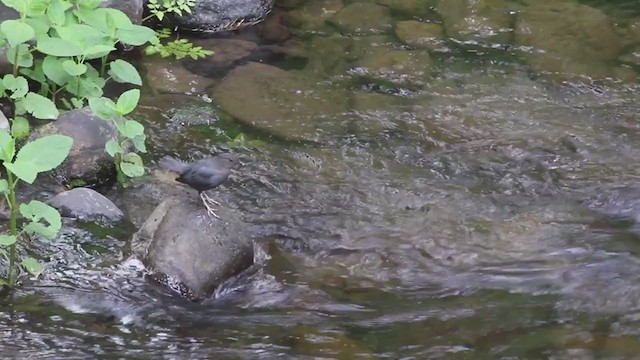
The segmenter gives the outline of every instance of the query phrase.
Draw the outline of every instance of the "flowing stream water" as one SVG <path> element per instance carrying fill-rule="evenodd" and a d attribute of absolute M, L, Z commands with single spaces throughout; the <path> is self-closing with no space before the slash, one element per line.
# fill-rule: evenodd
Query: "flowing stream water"
<path fill-rule="evenodd" d="M 638 82 L 559 82 L 539 76 L 508 47 L 483 51 L 456 48 L 452 41 L 450 50 L 432 56 L 433 77 L 419 88 L 376 84 L 358 79 L 356 69 L 325 74 L 321 84 L 329 90 L 363 94 L 344 111 L 316 118 L 318 125 L 308 141 L 293 141 L 256 131 L 225 116 L 217 124 L 177 129 L 170 125 L 171 116 L 144 105 L 136 116 L 145 123 L 149 137 L 149 168 L 153 170 L 160 155 L 171 152 L 193 160 L 209 154 L 219 146 L 214 128 L 232 128 L 261 143 L 243 150 L 251 159 L 222 190 L 244 213 L 256 245 L 256 266 L 218 289 L 213 299 L 191 304 L 143 277 L 141 267 L 129 258 L 128 242 L 134 227 L 68 227 L 57 242 L 46 245 L 48 269 L 42 279 L 26 281 L 12 296 L 3 297 L 0 319 L 2 356 L 7 358 L 338 359 L 628 359 L 640 355 L 640 126 L 638 120 L 640 97 Z M 132 190 L 109 192 L 136 222 L 143 220 L 163 195 L 141 184 Z M 621 22 L 640 15 L 640 6 L 634 1 L 584 1 Z M 272 65 L 294 72 L 306 69 L 299 59 L 287 57 L 270 61 Z M 314 36 L 300 32 L 294 40 L 308 45 Z M 329 37 L 339 30 L 328 26 L 321 35 Z"/>

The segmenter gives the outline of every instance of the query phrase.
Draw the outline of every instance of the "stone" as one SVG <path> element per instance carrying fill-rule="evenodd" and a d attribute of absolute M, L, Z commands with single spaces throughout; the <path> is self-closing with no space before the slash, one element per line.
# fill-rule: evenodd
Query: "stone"
<path fill-rule="evenodd" d="M 333 24 L 338 27 L 341 32 L 348 34 L 361 34 L 361 35 L 382 33 L 389 30 L 393 21 L 389 10 L 387 7 L 371 3 L 361 2 L 357 2 L 346 6 L 328 20 Z"/>
<path fill-rule="evenodd" d="M 183 30 L 193 31 L 212 32 L 234 30 L 261 22 L 272 10 L 274 0 L 198 0 L 192 9 L 192 13 L 181 16 L 175 16 L 171 17 L 175 26 Z"/>
<path fill-rule="evenodd" d="M 347 97 L 344 91 L 337 90 L 333 87 L 326 89 L 319 85 L 306 74 L 295 74 L 269 65 L 257 63 L 249 63 L 231 71 L 213 91 L 212 96 L 214 101 L 222 110 L 241 122 L 287 139 L 296 140 L 308 140 L 314 138 L 320 129 L 333 129 L 336 125 L 326 119 L 332 115 L 346 111 L 347 107 Z"/>
<path fill-rule="evenodd" d="M 431 59 L 427 51 L 421 50 L 408 51 L 404 50 L 388 50 L 380 48 L 367 55 L 357 63 L 356 71 L 364 77 L 374 81 L 406 86 L 414 86 L 423 84 L 424 82 L 432 72 Z"/>
<path fill-rule="evenodd" d="M 122 220 L 124 216 L 123 212 L 109 199 L 94 190 L 87 188 L 75 188 L 58 194 L 49 200 L 49 204 L 59 210 L 62 216 L 82 220 L 106 220 L 116 222 Z"/>
<path fill-rule="evenodd" d="M 208 88 L 215 84 L 215 80 L 190 72 L 180 61 L 167 58 L 162 58 L 158 56 L 146 56 L 143 60 L 143 65 L 146 71 L 146 81 L 150 88 L 157 93 L 184 94 L 189 95 L 202 93 Z"/>
<path fill-rule="evenodd" d="M 343 0 L 318 0 L 314 1 L 308 1 L 300 8 L 289 12 L 289 22 L 298 30 L 304 32 L 316 32 L 327 26 L 327 21 L 344 7 Z"/>
<path fill-rule="evenodd" d="M 512 19 L 510 13 L 510 5 L 504 0 L 440 0 L 436 9 L 441 16 L 447 36 L 468 43 L 465 45 L 472 46 L 478 43 L 485 44 L 490 43 L 507 44 L 511 44 L 513 36 Z"/>
<path fill-rule="evenodd" d="M 117 9 L 125 13 L 134 24 L 141 24 L 143 16 L 144 10 L 144 5 L 145 1 L 141 0 L 101 0 L 100 7 Z"/>
<path fill-rule="evenodd" d="M 515 34 L 515 42 L 518 47 L 532 49 L 521 53 L 522 57 L 534 69 L 560 81 L 577 76 L 586 76 L 596 79 L 602 79 L 612 75 L 613 69 L 607 64 L 616 60 L 621 48 L 611 21 L 608 16 L 599 10 L 579 3 L 567 2 L 542 1 L 534 3 L 519 13 L 516 25 Z"/>
<path fill-rule="evenodd" d="M 222 77 L 232 69 L 245 61 L 259 48 L 255 42 L 237 39 L 228 39 L 210 38 L 208 39 L 193 39 L 194 45 L 202 47 L 204 49 L 214 51 L 214 55 L 203 59 L 194 60 L 189 58 L 183 62 L 184 66 L 192 73 L 209 77 Z"/>
<path fill-rule="evenodd" d="M 152 277 L 190 299 L 196 301 L 206 298 L 224 281 L 253 265 L 253 245 L 246 231 L 246 225 L 240 219 L 241 215 L 224 205 L 216 207 L 220 219 L 210 218 L 197 195 L 190 197 L 183 195 L 168 197 L 160 203 L 132 239 L 132 249 L 135 255 L 141 258 L 146 267 L 152 272 Z"/>
<path fill-rule="evenodd" d="M 116 172 L 113 158 L 105 150 L 105 145 L 107 141 L 117 136 L 117 130 L 113 124 L 98 117 L 87 107 L 79 110 L 74 110 L 62 113 L 56 121 L 47 124 L 38 128 L 31 134 L 30 139 L 52 134 L 61 134 L 69 136 L 73 139 L 73 146 L 68 156 L 60 166 L 47 174 L 52 177 L 57 183 L 67 185 L 71 184 L 89 186 L 104 184 L 114 179 Z"/>
<path fill-rule="evenodd" d="M 388 7 L 395 13 L 407 16 L 416 17 L 423 17 L 429 15 L 432 11 L 430 8 L 430 3 L 424 0 L 378 0 L 377 3 Z"/>
<path fill-rule="evenodd" d="M 10 125 L 9 121 L 6 116 L 1 110 L 0 113 L 0 129 L 4 130 L 8 132 L 10 129 Z"/>
<path fill-rule="evenodd" d="M 405 44 L 415 49 L 440 50 L 440 51 L 446 49 L 445 41 L 447 40 L 442 25 L 434 23 L 427 23 L 413 20 L 397 22 L 395 30 L 396 36 Z"/>

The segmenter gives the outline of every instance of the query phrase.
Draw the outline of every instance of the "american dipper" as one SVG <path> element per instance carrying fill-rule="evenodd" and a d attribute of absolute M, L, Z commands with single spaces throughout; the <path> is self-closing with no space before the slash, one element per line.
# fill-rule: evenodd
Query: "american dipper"
<path fill-rule="evenodd" d="M 209 214 L 215 217 L 218 217 L 209 204 L 212 203 L 218 205 L 220 204 L 209 197 L 205 192 L 218 186 L 227 180 L 232 168 L 240 163 L 238 154 L 224 153 L 223 154 L 208 158 L 203 159 L 190 163 L 186 163 L 169 156 L 163 157 L 160 162 L 161 166 L 178 174 L 177 181 L 187 185 L 196 190 L 197 190 Z"/>

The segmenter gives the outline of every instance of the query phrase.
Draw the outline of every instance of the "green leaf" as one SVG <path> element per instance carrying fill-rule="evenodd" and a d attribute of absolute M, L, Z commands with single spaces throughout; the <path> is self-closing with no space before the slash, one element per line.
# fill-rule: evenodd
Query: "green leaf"
<path fill-rule="evenodd" d="M 20 44 L 24 43 L 34 38 L 35 34 L 35 30 L 29 25 L 25 23 L 18 20 L 4 20 L 0 25 L 0 29 L 6 36 L 7 40 L 11 47 L 15 47 Z"/>
<path fill-rule="evenodd" d="M 66 1 L 58 0 L 51 0 L 46 12 L 47 15 L 52 24 L 57 25 L 61 25 L 65 24 L 66 17 L 65 15 L 65 11 L 72 6 L 71 4 Z"/>
<path fill-rule="evenodd" d="M 110 139 L 105 145 L 106 152 L 111 156 L 114 157 L 118 153 L 124 153 L 124 151 L 120 144 L 115 140 L 114 139 Z"/>
<path fill-rule="evenodd" d="M 42 66 L 44 74 L 51 80 L 61 87 L 67 84 L 71 77 L 64 69 L 62 65 L 62 61 L 60 58 L 53 56 L 45 56 Z"/>
<path fill-rule="evenodd" d="M 84 55 L 87 60 L 93 59 L 100 58 L 107 55 L 117 49 L 114 47 L 109 45 L 99 44 L 91 46 L 84 50 Z"/>
<path fill-rule="evenodd" d="M 129 83 L 141 86 L 142 82 L 141 78 L 137 70 L 134 66 L 127 62 L 123 60 L 118 59 L 110 63 L 110 69 L 108 73 L 115 81 L 122 83 Z"/>
<path fill-rule="evenodd" d="M 7 90 L 12 92 L 11 99 L 17 99 L 25 97 L 28 91 L 28 84 L 27 79 L 21 76 L 15 77 L 11 74 L 8 74 L 3 77 L 2 82 L 3 87 Z"/>
<path fill-rule="evenodd" d="M 131 89 L 121 94 L 118 99 L 116 104 L 116 108 L 117 112 L 121 115 L 125 115 L 133 111 L 137 105 L 140 97 L 140 90 L 136 89 Z"/>
<path fill-rule="evenodd" d="M 73 144 L 72 138 L 63 135 L 55 134 L 39 138 L 24 145 L 19 151 L 14 162 L 10 163 L 5 162 L 5 167 L 22 180 L 30 184 L 33 182 L 39 173 L 51 170 L 60 165 L 68 155 Z"/>
<path fill-rule="evenodd" d="M 59 112 L 54 103 L 49 99 L 33 92 L 29 92 L 26 96 L 26 98 L 20 100 L 20 105 L 23 106 L 26 111 L 30 113 L 35 117 L 39 119 L 49 119 L 54 120 L 59 116 Z"/>
<path fill-rule="evenodd" d="M 132 25 L 125 28 L 121 28 L 116 31 L 116 35 L 118 40 L 125 44 L 133 45 L 138 46 L 142 45 L 150 41 L 155 37 L 155 31 L 147 27 L 138 25 Z"/>
<path fill-rule="evenodd" d="M 15 154 L 15 141 L 8 132 L 3 129 L 0 129 L 0 157 L 6 164 L 12 161 Z"/>
<path fill-rule="evenodd" d="M 83 74 L 87 71 L 87 67 L 85 64 L 79 63 L 74 62 L 76 61 L 70 60 L 66 60 L 62 62 L 62 66 L 63 68 L 69 75 L 74 76 L 79 76 Z"/>
<path fill-rule="evenodd" d="M 99 117 L 105 120 L 110 120 L 118 116 L 118 112 L 116 110 L 116 106 L 114 102 L 110 99 L 102 97 L 90 97 L 89 100 L 89 105 L 92 111 Z"/>
<path fill-rule="evenodd" d="M 9 192 L 9 185 L 7 180 L 5 179 L 0 179 L 0 193 L 4 194 L 8 194 Z"/>
<path fill-rule="evenodd" d="M 37 50 L 47 55 L 51 55 L 61 57 L 69 57 L 82 55 L 84 51 L 80 46 L 74 43 L 64 39 L 58 38 L 54 38 L 47 36 L 43 36 L 38 38 L 36 46 Z"/>
<path fill-rule="evenodd" d="M 144 135 L 144 126 L 138 122 L 134 120 L 128 120 L 126 121 L 117 123 L 117 128 L 122 135 L 130 139 L 133 139 L 138 136 Z"/>
<path fill-rule="evenodd" d="M 35 37 L 36 39 L 47 34 L 51 27 L 51 23 L 49 19 L 46 15 L 42 15 L 35 17 L 29 17 L 24 20 L 24 22 L 30 25 L 34 29 L 35 33 Z"/>
<path fill-rule="evenodd" d="M 29 123 L 27 119 L 23 117 L 17 116 L 13 119 L 11 126 L 11 134 L 14 139 L 19 139 L 26 138 L 29 133 Z"/>
<path fill-rule="evenodd" d="M 146 153 L 146 147 L 145 143 L 146 139 L 146 137 L 143 133 L 143 135 L 135 136 L 133 139 L 134 146 L 137 151 L 144 153 Z"/>
<path fill-rule="evenodd" d="M 60 38 L 76 45 L 83 49 L 99 44 L 104 45 L 106 40 L 106 34 L 91 26 L 83 24 L 66 24 L 63 26 L 57 26 L 55 29 Z"/>
<path fill-rule="evenodd" d="M 10 246 L 16 243 L 17 239 L 17 237 L 13 235 L 4 234 L 0 234 L 0 246 L 6 246 L 4 247 Z"/>
<path fill-rule="evenodd" d="M 29 44 L 22 44 L 16 47 L 8 47 L 6 56 L 8 61 L 13 65 L 17 65 L 21 67 L 31 67 L 33 64 L 33 55 L 29 51 Z M 15 64 L 16 60 L 16 52 L 18 53 L 17 64 Z"/>
<path fill-rule="evenodd" d="M 25 68 L 23 67 L 19 69 L 20 73 L 37 82 L 41 84 L 44 88 L 48 88 L 47 79 L 44 73 L 42 68 L 43 60 L 37 60 L 32 68 Z"/>
<path fill-rule="evenodd" d="M 62 225 L 62 222 L 60 214 L 55 208 L 43 202 L 37 200 L 33 200 L 26 204 L 21 204 L 19 208 L 21 215 L 32 221 L 25 227 L 25 231 L 31 234 L 37 234 L 50 239 L 56 237 Z"/>
<path fill-rule="evenodd" d="M 44 266 L 37 260 L 31 257 L 27 257 L 22 259 L 21 264 L 24 268 L 26 270 L 31 274 L 37 278 L 38 277 L 44 272 Z"/>
<path fill-rule="evenodd" d="M 141 158 L 138 154 L 134 153 L 129 153 L 124 156 L 122 161 L 120 167 L 123 173 L 129 177 L 138 177 L 144 175 L 144 168 L 143 163 Z"/>

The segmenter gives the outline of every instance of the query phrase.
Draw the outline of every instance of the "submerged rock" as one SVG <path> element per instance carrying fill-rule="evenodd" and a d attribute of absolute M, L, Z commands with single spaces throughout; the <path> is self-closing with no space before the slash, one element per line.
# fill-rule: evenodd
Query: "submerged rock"
<path fill-rule="evenodd" d="M 512 21 L 509 11 L 509 7 L 505 0 L 440 0 L 437 9 L 442 18 L 445 28 L 448 37 L 471 44 L 483 43 L 492 43 L 507 44 L 512 42 Z"/>
<path fill-rule="evenodd" d="M 240 215 L 232 210 L 222 205 L 217 208 L 218 220 L 209 216 L 199 198 L 182 195 L 169 197 L 159 204 L 134 237 L 132 241 L 132 248 L 135 255 L 141 258 L 155 279 L 177 291 L 182 295 L 193 300 L 200 300 L 210 295 L 221 283 L 251 266 L 253 262 L 253 249 L 252 242 L 245 231 L 246 225 L 239 219 Z"/>
<path fill-rule="evenodd" d="M 563 79 L 570 78 L 577 75 L 588 76 L 600 79 L 611 75 L 613 70 L 609 63 L 615 60 L 620 51 L 620 45 L 611 20 L 605 13 L 589 6 L 571 2 L 557 2 L 545 1 L 534 3 L 519 14 L 516 25 L 515 34 L 516 46 L 533 49 L 522 54 L 528 64 L 536 70 Z"/>
<path fill-rule="evenodd" d="M 333 126 L 329 122 L 319 119 L 345 111 L 347 107 L 347 97 L 345 93 L 334 88 L 330 89 L 325 89 L 315 84 L 308 78 L 291 73 L 273 66 L 257 63 L 249 63 L 230 72 L 214 90 L 213 95 L 214 102 L 223 110 L 238 120 L 261 130 L 266 131 L 287 139 L 302 140 L 313 138 L 319 128 Z"/>
<path fill-rule="evenodd" d="M 41 127 L 31 134 L 32 139 L 52 134 L 61 134 L 69 136 L 73 139 L 73 146 L 68 156 L 60 166 L 47 174 L 51 174 L 57 183 L 67 185 L 97 185 L 107 183 L 113 179 L 116 173 L 113 159 L 105 150 L 105 145 L 108 140 L 117 136 L 117 130 L 113 124 L 98 117 L 88 108 L 74 110 L 61 114 L 57 120 Z"/>
<path fill-rule="evenodd" d="M 354 34 L 372 34 L 385 32 L 389 29 L 392 22 L 391 14 L 387 7 L 375 4 L 362 2 L 357 2 L 345 7 L 328 20 L 340 29 L 343 33 Z"/>
<path fill-rule="evenodd" d="M 416 49 L 441 50 L 446 49 L 445 44 L 446 37 L 442 25 L 434 23 L 429 23 L 418 21 L 410 20 L 408 21 L 402 21 L 396 24 L 395 32 L 397 37 L 404 43 Z"/>
<path fill-rule="evenodd" d="M 261 22 L 271 11 L 273 6 L 274 0 L 198 0 L 192 9 L 192 13 L 179 17 L 174 17 L 175 25 L 184 30 L 194 31 L 213 32 L 232 30 L 251 25 Z"/>
<path fill-rule="evenodd" d="M 49 200 L 49 204 L 59 210 L 62 216 L 74 218 L 82 220 L 97 220 L 120 221 L 124 216 L 123 212 L 109 199 L 94 190 L 87 188 L 77 188 L 58 194 Z"/>

